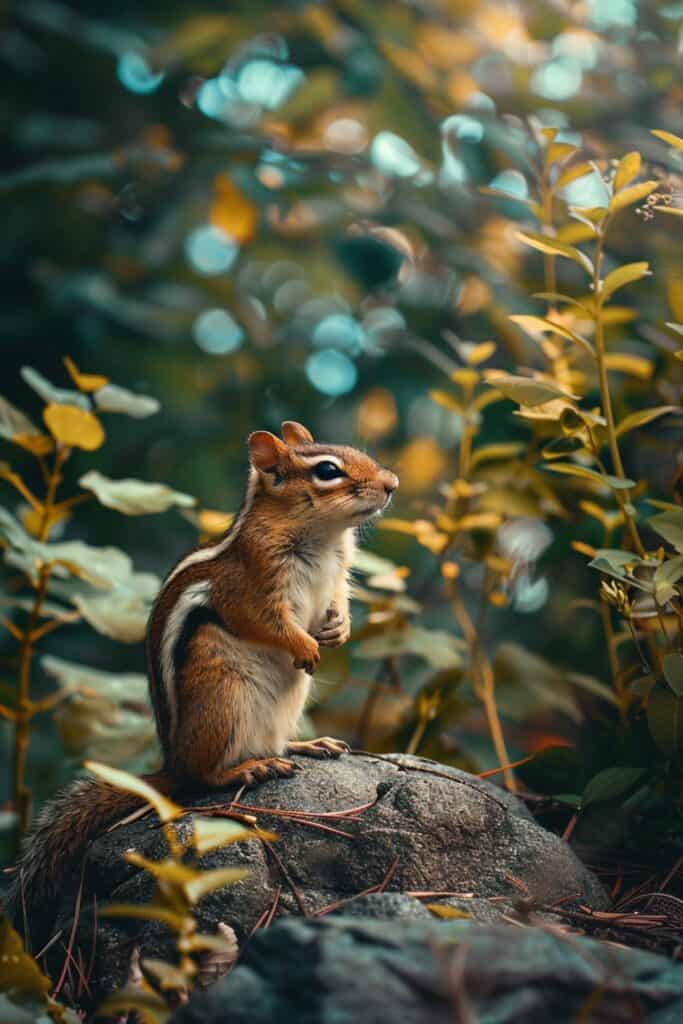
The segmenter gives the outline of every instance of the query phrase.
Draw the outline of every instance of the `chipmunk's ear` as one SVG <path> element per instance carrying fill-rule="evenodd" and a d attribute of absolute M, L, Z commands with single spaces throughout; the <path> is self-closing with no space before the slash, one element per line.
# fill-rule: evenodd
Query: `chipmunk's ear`
<path fill-rule="evenodd" d="M 281 433 L 287 445 L 292 446 L 314 443 L 314 439 L 310 431 L 301 424 L 295 421 L 284 421 L 281 426 Z"/>
<path fill-rule="evenodd" d="M 273 434 L 267 431 L 257 431 L 249 435 L 247 442 L 251 464 L 260 471 L 266 472 L 275 468 L 288 456 L 288 448 L 286 444 Z"/>

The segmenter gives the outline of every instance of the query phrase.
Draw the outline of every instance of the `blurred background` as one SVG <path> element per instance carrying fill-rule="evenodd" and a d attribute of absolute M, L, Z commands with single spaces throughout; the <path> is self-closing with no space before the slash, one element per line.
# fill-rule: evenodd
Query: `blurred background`
<path fill-rule="evenodd" d="M 182 553 L 217 527 L 238 506 L 246 472 L 245 436 L 256 427 L 277 430 L 282 419 L 301 420 L 321 439 L 364 446 L 402 476 L 388 529 L 376 529 L 364 543 L 380 560 L 363 562 L 350 648 L 328 654 L 321 668 L 311 727 L 375 749 L 408 748 L 480 771 L 496 764 L 483 716 L 463 670 L 461 641 L 444 588 L 450 574 L 460 573 L 473 618 L 486 604 L 486 631 L 511 758 L 575 737 L 592 692 L 609 678 L 600 620 L 580 603 L 595 596 L 596 576 L 571 547 L 572 539 L 599 546 L 603 532 L 573 497 L 551 490 L 544 475 L 494 462 L 487 481 L 490 513 L 514 524 L 495 538 L 484 522 L 462 558 L 443 565 L 438 515 L 457 470 L 464 416 L 429 391 L 449 389 L 451 373 L 472 363 L 473 346 L 494 340 L 487 367 L 535 366 L 538 348 L 507 317 L 540 310 L 531 294 L 544 288 L 542 260 L 515 237 L 521 226 L 536 230 L 537 155 L 544 139 L 595 162 L 569 187 L 575 207 L 600 207 L 611 160 L 638 149 L 670 203 L 680 202 L 681 156 L 650 133 L 654 127 L 682 134 L 680 59 L 683 4 L 646 0 L 532 0 L 483 4 L 469 0 L 354 0 L 210 3 L 24 0 L 5 4 L 0 15 L 1 119 L 2 394 L 39 421 L 42 402 L 20 373 L 29 364 L 59 388 L 72 386 L 62 360 L 159 400 L 160 412 L 143 418 L 109 417 L 101 450 L 75 452 L 65 469 L 65 495 L 93 467 L 110 477 L 162 482 L 197 499 L 197 508 L 131 517 L 90 501 L 53 535 L 124 549 L 139 571 L 162 576 Z M 617 224 L 610 242 L 611 261 L 649 260 L 655 275 L 625 299 L 627 313 L 612 326 L 613 341 L 642 368 L 620 378 L 620 402 L 656 404 L 657 379 L 642 366 L 672 348 L 664 322 L 683 319 L 683 268 L 676 220 L 644 206 Z M 129 741 L 143 698 L 103 705 L 83 694 L 36 720 L 28 776 L 40 800 L 88 753 L 138 768 L 152 761 L 149 722 Z M 111 673 L 143 673 L 143 650 L 78 622 L 46 638 L 40 652 Z M 624 447 L 627 475 L 649 474 L 652 492 L 670 500 L 680 437 L 664 423 Z M 529 428 L 504 401 L 490 407 L 478 425 L 477 445 L 507 444 L 511 455 L 528 443 Z M 482 552 L 495 551 L 517 566 L 502 587 L 487 590 Z M 563 289 L 581 295 L 581 270 L 568 262 L 559 272 Z M 34 693 L 49 693 L 55 682 L 35 661 Z M 4 636 L 4 690 L 12 684 L 13 642 Z"/>

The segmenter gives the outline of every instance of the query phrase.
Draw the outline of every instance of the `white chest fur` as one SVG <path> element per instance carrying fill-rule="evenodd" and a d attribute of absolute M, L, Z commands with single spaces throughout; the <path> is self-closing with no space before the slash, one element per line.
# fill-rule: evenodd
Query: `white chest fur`
<path fill-rule="evenodd" d="M 291 574 L 288 589 L 288 601 L 293 618 L 306 632 L 312 632 L 322 624 L 332 599 L 339 580 L 340 573 L 344 572 L 343 549 L 339 537 L 326 542 L 310 543 L 302 546 L 299 553 L 292 557 Z"/>

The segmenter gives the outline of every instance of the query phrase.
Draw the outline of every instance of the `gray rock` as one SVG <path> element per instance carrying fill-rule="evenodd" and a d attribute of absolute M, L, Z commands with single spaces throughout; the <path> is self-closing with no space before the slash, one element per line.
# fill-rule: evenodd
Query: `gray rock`
<path fill-rule="evenodd" d="M 482 1024 L 572 1024 L 582 1020 L 597 1024 L 629 1024 L 635 1020 L 655 1024 L 678 1024 L 683 1018 L 683 967 L 656 955 L 567 934 L 501 924 L 483 925 L 465 922 L 369 921 L 344 916 L 313 920 L 287 919 L 254 937 L 242 961 L 228 977 L 195 996 L 172 1017 L 172 1024 L 270 1024 L 274 1021 L 301 1024 L 451 1024 L 455 1021 Z"/>
<path fill-rule="evenodd" d="M 558 900 L 604 908 L 608 902 L 600 883 L 577 859 L 567 844 L 535 823 L 521 803 L 501 789 L 458 770 L 416 757 L 348 755 L 337 761 L 298 760 L 304 770 L 291 779 L 277 779 L 245 792 L 240 802 L 253 808 L 262 827 L 275 831 L 280 837 L 270 850 L 258 840 L 234 844 L 203 859 L 203 867 L 248 866 L 249 878 L 204 898 L 197 911 L 201 930 L 214 931 L 219 920 L 233 927 L 241 943 L 277 899 L 277 914 L 307 912 L 353 907 L 347 901 L 368 889 L 387 889 L 385 897 L 366 900 L 366 909 L 377 916 L 423 916 L 426 912 L 417 900 L 395 894 L 444 893 L 443 900 L 478 918 L 488 921 L 512 910 L 517 902 L 549 907 Z M 99 909 L 111 902 L 148 903 L 154 891 L 151 876 L 127 863 L 121 855 L 132 847 L 152 860 L 166 856 L 166 847 L 157 819 L 151 814 L 105 833 L 92 844 L 87 859 L 76 946 L 88 964 L 95 949 L 90 988 L 95 1000 L 125 981 L 132 951 L 137 948 L 143 957 L 171 958 L 167 931 L 157 923 L 98 916 L 96 943 L 93 939 L 94 901 Z M 62 888 L 57 925 L 69 936 L 81 865 L 76 865 Z M 191 802 L 197 808 L 231 803 L 235 790 L 209 792 Z M 322 816 L 354 809 L 363 808 L 352 815 L 303 819 L 281 816 L 284 811 L 304 811 Z M 53 973 L 62 967 L 58 945 L 51 950 Z M 181 827 L 191 828 L 189 817 Z"/>

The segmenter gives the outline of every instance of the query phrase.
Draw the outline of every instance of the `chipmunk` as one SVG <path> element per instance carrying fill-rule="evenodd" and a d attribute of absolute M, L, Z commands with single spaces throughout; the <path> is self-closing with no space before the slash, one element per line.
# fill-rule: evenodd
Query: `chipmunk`
<path fill-rule="evenodd" d="M 383 512 L 398 484 L 398 478 L 363 452 L 345 446 L 318 444 L 303 425 L 289 421 L 282 424 L 282 439 L 261 429 L 248 437 L 250 467 L 243 504 L 226 533 L 214 543 L 198 547 L 180 560 L 165 579 L 149 616 L 146 645 L 149 686 L 163 758 L 162 772 L 143 777 L 167 796 L 200 786 L 250 785 L 276 776 L 289 776 L 299 768 L 285 753 L 338 758 L 347 748 L 344 742 L 328 737 L 303 742 L 294 739 L 322 647 L 334 647 L 347 641 L 350 629 L 348 578 L 357 526 Z M 98 833 L 140 806 L 140 798 L 91 777 L 74 781 L 43 808 L 23 847 L 7 906 L 16 927 L 47 939 L 44 915 L 59 880 L 60 864 L 72 861 Z"/>

